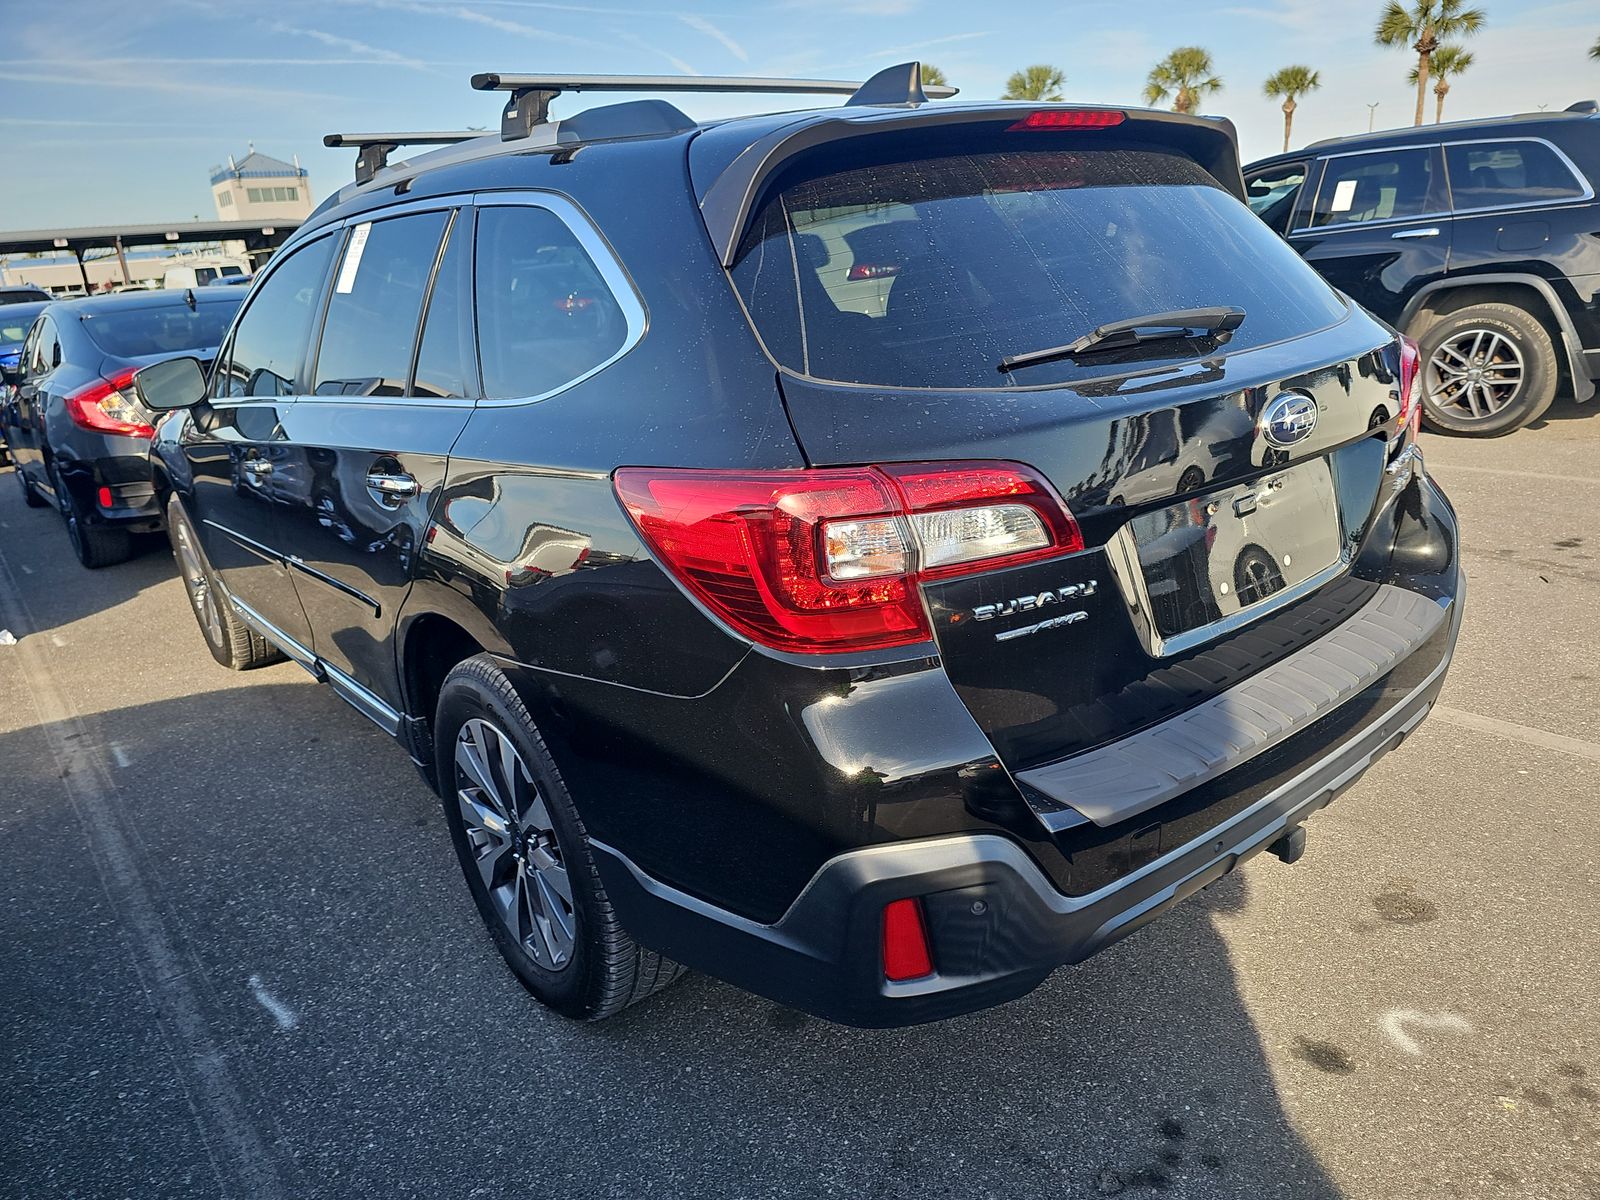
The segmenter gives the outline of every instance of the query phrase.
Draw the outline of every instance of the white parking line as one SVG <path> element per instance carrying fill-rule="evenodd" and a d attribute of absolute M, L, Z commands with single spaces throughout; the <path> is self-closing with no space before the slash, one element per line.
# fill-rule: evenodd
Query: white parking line
<path fill-rule="evenodd" d="M 114 759 L 118 767 L 125 768 L 130 765 L 130 760 L 128 755 L 122 746 L 118 743 L 111 743 L 109 748 Z"/>
<path fill-rule="evenodd" d="M 18 663 L 69 804 L 81 828 L 101 884 L 123 930 L 130 961 L 156 1015 L 222 1194 L 284 1200 L 288 1196 L 276 1158 L 254 1123 L 246 1093 L 236 1075 L 240 1070 L 208 1025 L 207 1011 L 214 1008 L 203 973 L 191 970 L 195 955 L 169 927 L 144 866 L 142 845 L 101 751 L 96 749 L 72 703 L 56 683 L 44 639 L 25 636 L 38 628 L 5 560 L 0 553 L 0 624 L 18 632 Z"/>
<path fill-rule="evenodd" d="M 1477 714 L 1436 704 L 1432 711 L 1433 716 L 1446 722 L 1476 731 L 1520 741 L 1532 745 L 1561 752 L 1600 763 L 1600 744 L 1506 721 L 1498 718 L 1491 719 Z"/>
<path fill-rule="evenodd" d="M 1460 464 L 1445 462 L 1430 461 L 1428 465 L 1429 473 L 1448 475 L 1456 471 L 1468 473 L 1501 476 L 1532 480 L 1592 484 L 1600 485 L 1600 477 L 1538 472 Z"/>

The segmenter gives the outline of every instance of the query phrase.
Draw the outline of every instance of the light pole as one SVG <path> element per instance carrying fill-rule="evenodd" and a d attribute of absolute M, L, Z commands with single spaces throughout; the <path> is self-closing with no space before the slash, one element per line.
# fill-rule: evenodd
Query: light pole
<path fill-rule="evenodd" d="M 1375 115 L 1375 111 L 1381 102 L 1372 102 L 1367 105 L 1369 112 L 1369 124 L 1368 133 L 1372 132 L 1374 128 Z"/>

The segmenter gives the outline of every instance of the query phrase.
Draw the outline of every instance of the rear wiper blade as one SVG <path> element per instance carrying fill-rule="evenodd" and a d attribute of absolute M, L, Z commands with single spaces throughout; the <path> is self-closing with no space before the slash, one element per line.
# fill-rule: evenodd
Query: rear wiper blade
<path fill-rule="evenodd" d="M 1091 353 L 1134 346 L 1147 342 L 1201 335 L 1228 335 L 1242 323 L 1246 316 L 1245 309 L 1231 306 L 1216 306 L 1156 313 L 1107 323 L 1067 344 L 1004 357 L 997 366 L 1002 374 L 1028 366 Z"/>

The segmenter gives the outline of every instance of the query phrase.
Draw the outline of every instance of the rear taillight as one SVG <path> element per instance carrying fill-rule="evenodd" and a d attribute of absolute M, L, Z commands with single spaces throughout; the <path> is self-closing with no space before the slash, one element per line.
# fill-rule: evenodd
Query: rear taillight
<path fill-rule="evenodd" d="M 154 430 L 132 395 L 133 369 L 125 369 L 107 379 L 98 381 L 66 396 L 63 403 L 70 419 L 78 426 L 95 432 L 148 439 L 153 438 Z"/>
<path fill-rule="evenodd" d="M 1126 120 L 1125 112 L 1114 110 L 1073 109 L 1045 109 L 1032 112 L 1009 126 L 1007 131 L 1018 131 L 1064 129 L 1104 128 L 1119 125 Z"/>
<path fill-rule="evenodd" d="M 1421 409 L 1418 379 L 1420 364 L 1420 348 L 1412 338 L 1400 334 L 1399 407 L 1396 423 L 1398 428 L 1406 431 L 1409 439 L 1415 439 L 1419 432 Z"/>
<path fill-rule="evenodd" d="M 921 903 L 915 897 L 892 901 L 884 908 L 883 919 L 882 944 L 884 977 L 891 982 L 903 982 L 923 978 L 934 973 Z"/>
<path fill-rule="evenodd" d="M 804 653 L 884 648 L 915 643 L 932 637 L 917 588 L 920 581 L 1007 566 L 1079 550 L 1084 546 L 1078 526 L 1046 482 L 1029 467 L 1005 462 L 948 462 L 777 472 L 623 468 L 614 475 L 619 498 L 656 556 L 689 591 L 733 628 L 765 646 Z"/>

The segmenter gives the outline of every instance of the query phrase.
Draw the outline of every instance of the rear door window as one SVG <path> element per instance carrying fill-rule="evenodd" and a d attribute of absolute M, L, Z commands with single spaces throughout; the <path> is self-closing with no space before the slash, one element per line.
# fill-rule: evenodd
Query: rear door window
<path fill-rule="evenodd" d="M 1108 322 L 1191 308 L 1237 305 L 1248 314 L 1226 349 L 1258 346 L 1326 327 L 1345 315 L 1344 303 L 1295 253 L 1189 158 L 1152 149 L 983 151 L 871 166 L 792 183 L 768 202 L 748 233 L 731 274 L 768 352 L 783 366 L 808 377 L 911 388 L 1031 386 L 1126 371 L 1127 363 L 1190 359 L 1223 349 L 1216 338 L 1178 338 L 1140 348 L 1033 365 L 1008 376 L 997 371 L 1001 358 L 1068 343 Z"/>
<path fill-rule="evenodd" d="M 361 224 L 352 227 L 337 271 L 316 361 L 314 395 L 398 397 L 406 394 L 422 309 L 450 213 L 436 210 Z"/>
<path fill-rule="evenodd" d="M 256 291 L 236 328 L 229 360 L 219 393 L 231 396 L 281 396 L 294 394 L 323 292 L 336 237 L 323 237 L 298 249 L 278 263 Z"/>
<path fill-rule="evenodd" d="M 453 221 L 428 302 L 412 390 L 418 396 L 437 398 L 465 398 L 477 395 L 473 369 L 472 325 L 469 301 L 471 290 L 471 211 L 463 209 Z"/>
<path fill-rule="evenodd" d="M 536 398 L 569 384 L 610 360 L 623 348 L 629 329 L 626 314 L 597 266 L 572 230 L 554 212 L 535 206 L 491 206 L 478 209 L 475 282 L 478 344 L 485 398 Z"/>
<path fill-rule="evenodd" d="M 1446 208 L 1444 183 L 1436 149 L 1424 147 L 1337 156 L 1329 159 L 1320 184 L 1311 224 L 1316 227 L 1402 219 L 1443 212 Z"/>
<path fill-rule="evenodd" d="M 1561 201 L 1583 197 L 1587 190 L 1549 144 L 1534 141 L 1460 143 L 1445 147 L 1454 210 L 1460 211 Z"/>

